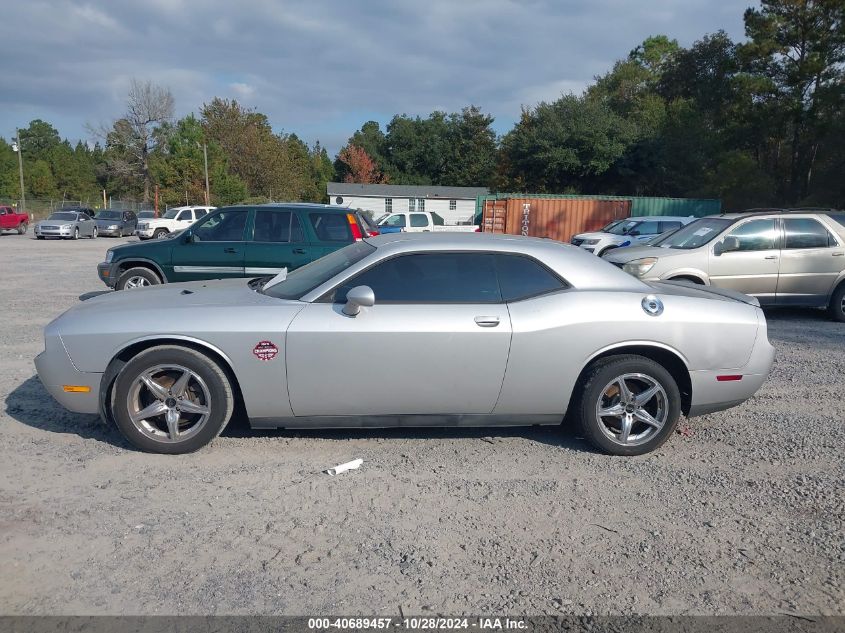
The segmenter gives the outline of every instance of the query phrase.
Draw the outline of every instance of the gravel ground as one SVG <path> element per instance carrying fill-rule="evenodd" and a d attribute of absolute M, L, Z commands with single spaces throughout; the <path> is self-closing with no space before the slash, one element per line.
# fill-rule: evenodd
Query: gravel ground
<path fill-rule="evenodd" d="M 104 290 L 95 270 L 107 247 L 126 240 L 36 241 L 29 236 L 0 236 L 0 317 L 0 397 L 5 405 L 0 412 L 0 612 L 7 614 L 376 614 L 421 613 L 608 614 L 845 614 L 845 559 L 843 485 L 845 328 L 814 311 L 770 312 L 768 327 L 778 357 L 771 377 L 755 399 L 731 411 L 682 422 L 678 432 L 660 452 L 636 459 L 598 455 L 569 431 L 555 429 L 254 432 L 238 419 L 209 447 L 193 455 L 171 457 L 138 453 L 93 416 L 66 413 L 42 389 L 31 361 L 42 348 L 42 326 L 81 299 Z M 361 469 L 331 479 L 318 471 L 356 457 L 365 459 Z"/>

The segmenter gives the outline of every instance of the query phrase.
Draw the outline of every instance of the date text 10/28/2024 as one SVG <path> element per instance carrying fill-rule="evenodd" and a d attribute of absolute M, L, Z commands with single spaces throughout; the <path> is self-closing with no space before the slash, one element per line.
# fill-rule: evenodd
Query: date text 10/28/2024
<path fill-rule="evenodd" d="M 525 620 L 518 618 L 480 617 L 476 618 L 456 617 L 424 617 L 382 618 L 378 617 L 366 618 L 368 617 L 308 618 L 308 628 L 312 630 L 359 630 L 364 629 L 383 630 L 388 629 L 427 630 L 524 630 L 528 628 L 528 624 Z"/>

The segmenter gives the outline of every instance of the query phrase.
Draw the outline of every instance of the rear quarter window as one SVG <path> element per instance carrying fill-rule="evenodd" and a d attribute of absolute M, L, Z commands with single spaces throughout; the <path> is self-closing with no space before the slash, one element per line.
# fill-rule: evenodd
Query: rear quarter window
<path fill-rule="evenodd" d="M 502 295 L 505 302 L 517 301 L 565 289 L 569 287 L 567 283 L 562 280 L 546 267 L 530 257 L 519 255 L 500 255 L 496 255 L 496 267 Z"/>
<path fill-rule="evenodd" d="M 314 212 L 308 214 L 310 223 L 318 240 L 325 242 L 354 242 L 346 214 Z"/>

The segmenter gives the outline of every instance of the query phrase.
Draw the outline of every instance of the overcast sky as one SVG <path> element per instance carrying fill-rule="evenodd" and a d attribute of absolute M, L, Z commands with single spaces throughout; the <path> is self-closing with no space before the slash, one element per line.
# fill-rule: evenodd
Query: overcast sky
<path fill-rule="evenodd" d="M 0 30 L 4 44 L 0 77 L 0 136 L 10 139 L 15 129 L 38 117 L 54 124 L 64 138 L 87 139 L 86 124 L 109 122 L 123 112 L 130 78 L 153 81 L 172 89 L 179 117 L 195 111 L 215 96 L 231 98 L 267 114 L 276 131 L 294 132 L 310 144 L 318 139 L 333 152 L 367 119 L 386 123 L 395 113 L 426 115 L 435 109 L 452 112 L 474 103 L 495 117 L 498 132 L 508 131 L 524 105 L 554 99 L 567 92 L 578 92 L 649 35 L 666 33 L 686 46 L 705 34 L 723 28 L 735 39 L 743 38 L 742 13 L 753 0 L 380 0 L 280 1 L 162 0 L 22 1 L 4 0 Z"/>

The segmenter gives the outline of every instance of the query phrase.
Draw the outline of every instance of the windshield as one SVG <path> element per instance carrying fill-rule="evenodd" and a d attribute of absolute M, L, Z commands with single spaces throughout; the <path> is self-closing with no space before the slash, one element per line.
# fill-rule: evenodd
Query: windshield
<path fill-rule="evenodd" d="M 604 232 L 610 233 L 616 235 L 626 235 L 637 226 L 642 222 L 640 221 L 623 220 L 615 224 L 609 229 Z"/>
<path fill-rule="evenodd" d="M 122 215 L 120 211 L 105 211 L 105 210 L 97 213 L 95 217 L 98 219 L 121 219 Z"/>
<path fill-rule="evenodd" d="M 610 232 L 613 227 L 622 222 L 624 221 L 622 220 L 616 220 L 611 222 L 599 230 L 599 232 Z"/>
<path fill-rule="evenodd" d="M 163 218 L 168 219 L 174 219 L 179 214 L 180 210 L 181 209 L 175 208 L 167 211 L 166 212 L 163 216 Z"/>
<path fill-rule="evenodd" d="M 314 261 L 289 273 L 286 279 L 268 289 L 266 295 L 282 299 L 299 299 L 336 275 L 374 252 L 376 248 L 362 241 L 352 244 Z"/>
<path fill-rule="evenodd" d="M 153 211 L 142 211 L 138 213 L 138 217 L 141 218 L 154 218 L 155 216 L 155 212 Z"/>
<path fill-rule="evenodd" d="M 77 219 L 77 214 L 69 212 L 58 212 L 50 215 L 48 219 L 51 220 L 57 220 L 72 221 Z"/>
<path fill-rule="evenodd" d="M 380 224 L 381 222 L 391 215 L 393 214 L 391 213 L 385 213 L 380 216 L 374 221 L 376 225 Z"/>
<path fill-rule="evenodd" d="M 722 218 L 703 218 L 695 221 L 679 229 L 660 242 L 659 247 L 677 249 L 691 249 L 699 247 L 710 242 L 726 228 L 732 224 L 733 220 Z"/>

